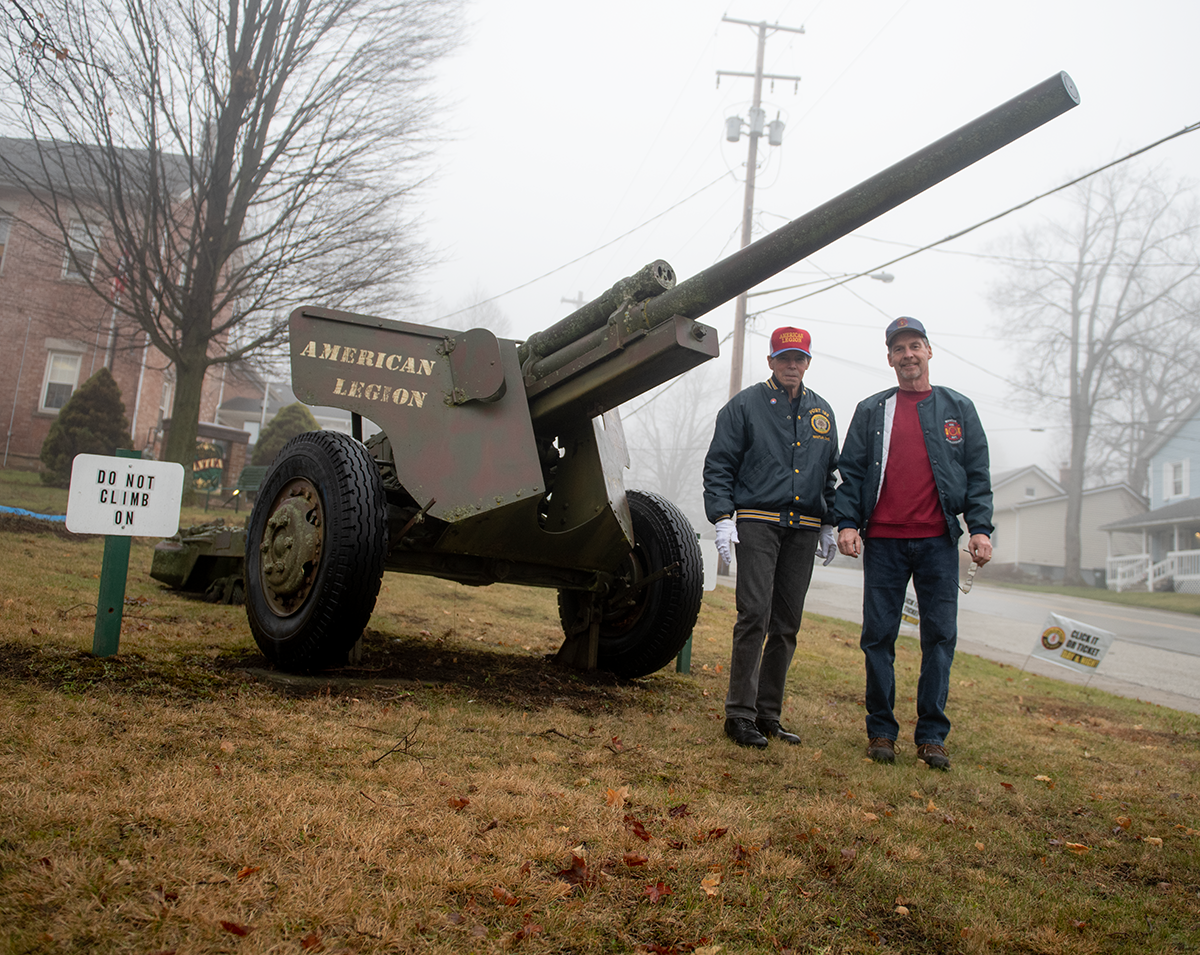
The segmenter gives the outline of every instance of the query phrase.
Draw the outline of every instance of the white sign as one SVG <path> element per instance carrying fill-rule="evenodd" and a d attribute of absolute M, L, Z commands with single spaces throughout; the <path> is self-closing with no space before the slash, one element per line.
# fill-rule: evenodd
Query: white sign
<path fill-rule="evenodd" d="M 73 460 L 65 526 L 72 532 L 84 534 L 167 537 L 177 533 L 185 469 L 178 463 L 79 453 Z"/>
<path fill-rule="evenodd" d="M 1114 638 L 1113 633 L 1055 614 L 1050 613 L 1032 655 L 1080 672 L 1093 673 L 1099 666 Z"/>
<path fill-rule="evenodd" d="M 919 607 L 917 599 L 911 588 L 906 593 L 901 615 L 901 627 L 906 627 L 919 629 Z"/>

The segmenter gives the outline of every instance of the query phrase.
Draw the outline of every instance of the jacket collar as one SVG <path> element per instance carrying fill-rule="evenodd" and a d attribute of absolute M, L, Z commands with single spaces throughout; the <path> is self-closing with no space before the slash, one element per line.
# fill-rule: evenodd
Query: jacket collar
<path fill-rule="evenodd" d="M 764 383 L 772 390 L 783 392 L 786 396 L 786 391 L 773 375 Z M 802 384 L 797 396 L 799 398 L 803 397 L 807 394 L 808 388 Z"/>

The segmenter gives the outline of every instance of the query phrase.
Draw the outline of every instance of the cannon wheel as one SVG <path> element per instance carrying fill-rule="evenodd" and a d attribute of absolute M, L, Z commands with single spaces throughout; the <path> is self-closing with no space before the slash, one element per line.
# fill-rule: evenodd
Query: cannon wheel
<path fill-rule="evenodd" d="M 703 590 L 703 563 L 696 535 L 686 516 L 671 501 L 649 492 L 631 490 L 627 495 L 631 513 L 635 544 L 621 571 L 622 588 L 602 600 L 597 667 L 626 678 L 643 676 L 663 668 L 677 655 L 691 635 L 699 611 Z M 580 591 L 560 590 L 558 604 L 564 630 L 571 634 L 587 611 L 589 595 Z M 670 574 L 639 588 L 641 581 L 677 561 L 679 566 Z"/>
<path fill-rule="evenodd" d="M 343 663 L 370 618 L 379 589 L 386 552 L 386 500 L 377 466 L 361 443 L 341 433 L 323 431 L 303 433 L 289 441 L 281 450 L 261 486 L 248 527 L 245 561 L 246 605 L 250 627 L 260 649 L 273 664 L 287 671 L 307 672 Z"/>

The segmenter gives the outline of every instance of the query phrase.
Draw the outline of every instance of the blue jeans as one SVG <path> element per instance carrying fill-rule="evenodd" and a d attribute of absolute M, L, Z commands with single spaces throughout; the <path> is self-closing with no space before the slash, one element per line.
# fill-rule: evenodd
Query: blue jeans
<path fill-rule="evenodd" d="M 781 713 L 787 673 L 794 653 L 806 594 L 812 574 L 819 531 L 790 528 L 761 521 L 743 520 L 736 522 L 739 541 L 736 545 L 737 569 L 736 592 L 737 616 L 734 628 L 728 691 L 725 706 L 726 717 L 779 721 Z"/>
<path fill-rule="evenodd" d="M 866 658 L 866 726 L 868 737 L 896 740 L 900 729 L 893 712 L 895 701 L 895 647 L 908 580 L 912 580 L 919 605 L 921 662 L 917 691 L 917 721 L 913 742 L 943 744 L 951 727 L 944 711 L 957 636 L 958 546 L 948 536 L 911 539 L 867 538 L 864 544 L 864 565 L 863 625 L 860 644 Z"/>

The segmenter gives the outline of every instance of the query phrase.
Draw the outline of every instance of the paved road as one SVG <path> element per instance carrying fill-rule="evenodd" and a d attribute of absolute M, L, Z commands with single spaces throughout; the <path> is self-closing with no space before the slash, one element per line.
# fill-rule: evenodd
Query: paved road
<path fill-rule="evenodd" d="M 993 587 L 977 581 L 969 595 L 959 595 L 959 650 L 1069 682 L 1090 685 L 1105 691 L 1200 714 L 1200 616 L 1139 609 L 1076 598 Z M 1114 633 L 1116 638 L 1096 674 L 1084 674 L 1030 656 L 1050 611 Z M 862 573 L 854 568 L 816 566 L 805 610 L 861 624 Z"/>

